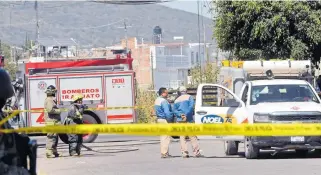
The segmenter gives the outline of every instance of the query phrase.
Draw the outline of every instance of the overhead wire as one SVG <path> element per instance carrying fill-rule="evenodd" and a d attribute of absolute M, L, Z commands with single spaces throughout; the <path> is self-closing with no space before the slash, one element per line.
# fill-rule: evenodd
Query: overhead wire
<path fill-rule="evenodd" d="M 90 29 L 101 28 L 113 25 L 119 23 L 121 23 L 125 20 L 123 19 L 128 19 L 126 18 L 113 22 L 102 25 L 97 26 L 85 27 L 67 28 L 61 27 L 57 27 L 53 26 L 51 27 L 62 29 L 71 30 L 69 29 L 75 30 L 79 30 Z M 45 21 L 42 21 L 42 22 L 50 25 L 51 24 L 53 23 L 49 23 Z"/>
<path fill-rule="evenodd" d="M 170 2 L 174 0 L 131 0 L 133 1 L 129 0 L 118 0 L 120 1 L 114 0 L 101 0 L 99 1 L 93 0 L 89 2 L 103 3 L 107 4 L 122 5 L 141 5 L 152 4 L 161 3 Z"/>
<path fill-rule="evenodd" d="M 214 2 L 210 2 L 206 0 L 205 0 L 206 4 L 204 4 L 206 8 L 207 7 L 208 8 L 208 12 L 206 13 L 210 13 L 212 17 L 213 13 L 213 7 L 212 3 Z"/>
<path fill-rule="evenodd" d="M 30 22 L 23 23 L 19 23 L 11 24 L 13 23 L 2 24 L 1 23 L 0 28 L 9 27 L 16 26 L 25 25 L 34 24 L 35 23 L 35 19 Z"/>

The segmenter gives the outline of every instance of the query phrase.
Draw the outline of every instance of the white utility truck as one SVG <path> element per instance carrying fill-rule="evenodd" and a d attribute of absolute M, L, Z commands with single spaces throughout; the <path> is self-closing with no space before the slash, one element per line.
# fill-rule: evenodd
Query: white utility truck
<path fill-rule="evenodd" d="M 50 85 L 54 85 L 57 89 L 57 102 L 60 108 L 67 108 L 71 103 L 71 99 L 74 94 L 80 93 L 84 95 L 84 102 L 89 108 L 93 108 L 97 109 L 85 111 L 83 118 L 85 124 L 132 123 L 136 123 L 136 117 L 135 110 L 131 107 L 135 106 L 135 74 L 132 68 L 132 59 L 130 53 L 123 56 L 115 55 L 115 58 L 109 59 L 104 58 L 72 60 L 49 60 L 46 62 L 27 63 L 20 65 L 22 75 L 23 75 L 25 93 L 20 103 L 20 109 L 24 110 L 43 110 L 44 106 L 44 101 L 46 97 L 45 90 Z M 44 126 L 44 112 L 28 112 L 19 114 L 21 124 L 20 127 L 40 126 Z M 84 135 L 84 142 L 92 142 L 96 139 L 97 134 Z M 107 107 L 128 107 L 128 109 L 120 109 L 100 110 L 98 109 Z M 67 136 L 62 134 L 60 137 L 62 141 L 67 142 Z M 62 120 L 63 122 L 68 112 L 62 112 Z"/>
<path fill-rule="evenodd" d="M 223 67 L 220 72 L 221 80 L 220 84 L 200 84 L 197 89 L 195 109 L 195 123 L 233 123 L 237 124 L 246 123 L 313 123 L 321 123 L 321 108 L 320 99 L 317 93 L 311 84 L 314 82 L 311 72 L 312 70 L 310 61 L 244 61 L 242 68 Z M 273 154 L 285 150 L 293 149 L 299 154 L 303 156 L 311 149 L 321 150 L 321 137 L 300 136 L 284 137 L 255 137 L 233 136 L 226 136 L 219 138 L 224 140 L 225 153 L 228 155 L 234 155 L 238 153 L 238 147 L 239 143 L 244 143 L 245 155 L 246 159 L 253 159 L 258 157 L 261 150 L 265 149 L 274 150 Z"/>

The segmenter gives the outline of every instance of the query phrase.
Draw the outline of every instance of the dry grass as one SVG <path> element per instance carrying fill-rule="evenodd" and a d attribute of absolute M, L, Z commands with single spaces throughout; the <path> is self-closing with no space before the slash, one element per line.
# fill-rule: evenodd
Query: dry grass
<path fill-rule="evenodd" d="M 137 106 L 142 107 L 144 107 L 136 110 L 138 117 L 138 123 L 153 123 L 156 121 L 156 117 L 152 114 L 154 114 L 154 102 L 156 98 L 157 97 L 155 92 L 153 91 L 143 90 L 139 89 L 141 90 L 137 90 L 136 103 Z"/>

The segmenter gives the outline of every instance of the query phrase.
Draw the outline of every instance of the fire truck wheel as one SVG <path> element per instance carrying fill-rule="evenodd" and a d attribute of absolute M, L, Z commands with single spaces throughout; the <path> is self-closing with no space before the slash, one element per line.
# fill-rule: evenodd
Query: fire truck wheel
<path fill-rule="evenodd" d="M 97 116 L 93 113 L 92 112 L 88 112 L 83 115 L 83 120 L 84 124 L 100 124 L 98 116 Z M 98 134 L 86 134 L 84 135 L 83 136 L 83 143 L 91 143 L 95 141 L 98 136 Z"/>
<path fill-rule="evenodd" d="M 60 139 L 63 143 L 68 144 L 69 143 L 68 140 L 68 135 L 66 134 L 60 134 L 58 135 Z M 63 125 L 66 125 L 66 122 L 64 122 Z"/>
<path fill-rule="evenodd" d="M 85 124 L 97 124 L 101 123 L 98 118 L 94 113 L 88 112 L 90 113 L 85 113 L 83 116 L 84 125 Z M 86 134 L 84 135 L 83 136 L 83 143 L 91 143 L 95 141 L 98 136 L 98 134 Z M 68 135 L 66 134 L 59 134 L 59 137 L 62 142 L 66 144 L 70 143 L 68 141 Z M 65 123 L 64 124 L 65 126 Z"/>

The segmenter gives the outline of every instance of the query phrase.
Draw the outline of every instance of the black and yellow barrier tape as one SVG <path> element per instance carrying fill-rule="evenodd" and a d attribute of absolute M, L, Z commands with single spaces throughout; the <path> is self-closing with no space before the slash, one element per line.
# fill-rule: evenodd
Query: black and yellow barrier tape
<path fill-rule="evenodd" d="M 145 106 L 135 106 L 119 107 L 103 107 L 91 108 L 87 108 L 84 110 L 89 111 L 99 111 L 114 110 L 131 109 L 143 109 L 152 108 L 155 106 L 153 105 L 147 105 Z M 32 110 L 14 110 L 8 111 L 10 110 L 4 110 L 3 112 L 9 113 L 16 112 L 30 112 L 34 113 L 41 112 L 46 112 L 46 110 L 44 109 L 38 110 L 40 109 L 34 110 L 30 109 Z M 66 112 L 70 109 L 66 108 L 60 108 L 58 109 L 62 112 Z M 216 104 L 216 102 L 208 102 L 210 103 L 205 103 L 208 104 Z"/>
<path fill-rule="evenodd" d="M 11 113 L 11 114 L 0 121 L 0 126 L 1 126 L 10 119 L 16 116 L 16 115 L 20 113 L 20 111 L 18 110 L 16 110 Z"/>
<path fill-rule="evenodd" d="M 321 124 L 186 124 L 177 123 L 173 124 L 92 124 L 76 125 L 66 126 L 62 125 L 54 126 L 34 127 L 0 130 L 0 132 L 5 133 L 19 132 L 26 133 L 58 133 L 91 134 L 96 134 L 100 133 L 109 134 L 136 135 L 148 136 L 169 135 L 203 135 L 226 136 L 234 136 L 232 135 L 241 136 L 321 136 Z"/>
<path fill-rule="evenodd" d="M 113 110 L 130 109 L 142 109 L 154 107 L 154 105 L 152 106 L 140 106 L 124 107 L 104 107 L 98 108 L 100 107 L 96 108 L 87 108 L 84 110 L 91 111 L 98 111 Z M 32 113 L 39 112 L 46 112 L 46 110 L 44 109 L 40 110 L 15 110 L 7 111 L 9 110 L 4 110 L 4 112 L 10 112 L 10 113 L 18 111 L 19 112 L 34 112 Z M 58 109 L 62 112 L 66 112 L 70 109 L 66 108 L 60 108 Z"/>

